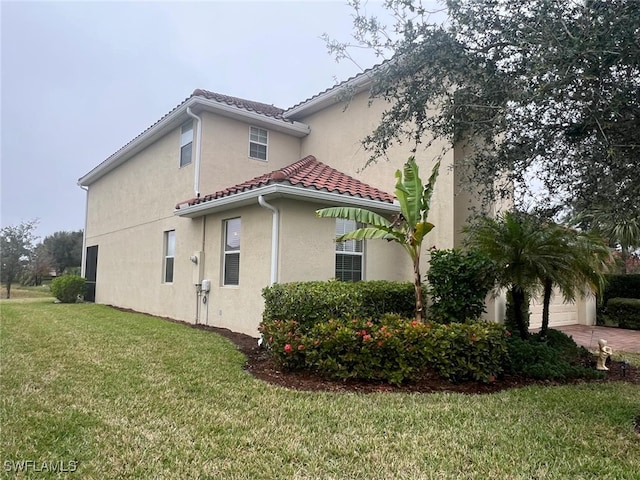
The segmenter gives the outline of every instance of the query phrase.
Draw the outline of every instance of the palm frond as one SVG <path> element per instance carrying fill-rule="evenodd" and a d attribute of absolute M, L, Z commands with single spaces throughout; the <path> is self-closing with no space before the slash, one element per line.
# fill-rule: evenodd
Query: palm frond
<path fill-rule="evenodd" d="M 358 240 L 381 239 L 399 241 L 403 237 L 399 233 L 384 227 L 374 227 L 368 227 L 360 228 L 339 236 L 336 238 L 336 242 L 341 242 L 349 240 Z"/>
<path fill-rule="evenodd" d="M 315 215 L 321 218 L 338 218 L 352 220 L 361 223 L 378 227 L 390 227 L 390 222 L 384 217 L 374 212 L 364 209 L 353 207 L 330 207 L 317 210 Z"/>

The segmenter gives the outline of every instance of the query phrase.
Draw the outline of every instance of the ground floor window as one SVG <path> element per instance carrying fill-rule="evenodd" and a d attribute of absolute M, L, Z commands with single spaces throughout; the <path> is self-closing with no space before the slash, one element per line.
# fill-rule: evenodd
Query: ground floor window
<path fill-rule="evenodd" d="M 163 279 L 164 283 L 173 283 L 174 271 L 175 247 L 176 242 L 175 231 L 176 230 L 164 231 L 164 275 Z"/>
<path fill-rule="evenodd" d="M 235 286 L 239 285 L 240 246 L 241 232 L 241 218 L 235 218 L 233 219 L 225 220 L 224 223 L 223 270 L 223 285 L 228 286 Z"/>
<path fill-rule="evenodd" d="M 364 245 L 364 241 L 358 240 L 350 240 L 343 242 L 336 242 L 336 261 L 335 276 L 337 280 L 353 282 L 363 280 Z M 336 219 L 336 237 L 357 229 L 363 226 L 352 220 Z"/>

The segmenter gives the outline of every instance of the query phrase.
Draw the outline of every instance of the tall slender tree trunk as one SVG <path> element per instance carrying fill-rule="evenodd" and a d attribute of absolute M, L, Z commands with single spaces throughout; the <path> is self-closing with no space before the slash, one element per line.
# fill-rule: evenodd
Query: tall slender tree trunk
<path fill-rule="evenodd" d="M 10 299 L 11 289 L 11 280 L 7 280 L 6 287 L 7 296 L 5 297 L 8 299 Z"/>
<path fill-rule="evenodd" d="M 552 292 L 553 282 L 548 278 L 544 278 L 544 291 L 543 302 L 542 319 L 542 323 L 540 333 L 541 338 L 545 338 L 548 330 L 550 313 L 549 311 L 550 307 L 550 303 Z"/>
<path fill-rule="evenodd" d="M 528 328 L 524 320 L 523 313 L 523 309 L 525 301 L 525 292 L 521 288 L 517 286 L 512 286 L 512 293 L 514 312 L 514 318 L 519 330 L 520 336 L 523 340 L 527 339 L 529 335 Z"/>
<path fill-rule="evenodd" d="M 416 299 L 416 312 L 415 317 L 416 321 L 421 322 L 424 320 L 424 310 L 422 294 L 422 287 L 420 271 L 419 262 L 419 253 L 414 259 L 414 287 Z"/>

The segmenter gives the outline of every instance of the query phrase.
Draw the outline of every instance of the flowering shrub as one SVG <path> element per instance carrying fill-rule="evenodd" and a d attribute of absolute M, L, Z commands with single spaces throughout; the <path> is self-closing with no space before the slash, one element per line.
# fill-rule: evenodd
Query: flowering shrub
<path fill-rule="evenodd" d="M 305 347 L 306 337 L 303 333 L 299 323 L 294 320 L 276 320 L 269 322 L 262 322 L 259 329 L 262 334 L 264 340 L 270 349 L 272 354 L 281 365 L 287 368 L 294 369 L 304 368 L 305 364 L 305 356 L 306 352 Z"/>
<path fill-rule="evenodd" d="M 417 377 L 427 369 L 433 369 L 441 376 L 452 381 L 475 380 L 489 382 L 501 373 L 507 357 L 506 332 L 502 325 L 485 323 L 452 324 L 448 325 L 426 324 L 391 314 L 386 314 L 377 319 L 344 317 L 316 323 L 310 327 L 303 327 L 296 321 L 263 321 L 260 328 L 267 345 L 280 364 L 291 369 L 305 368 L 342 379 L 381 380 L 397 384 Z"/>

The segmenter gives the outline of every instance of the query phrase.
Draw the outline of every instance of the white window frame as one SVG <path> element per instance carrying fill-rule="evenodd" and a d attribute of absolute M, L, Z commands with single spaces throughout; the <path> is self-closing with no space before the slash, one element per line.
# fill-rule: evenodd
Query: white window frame
<path fill-rule="evenodd" d="M 365 280 L 365 258 L 366 242 L 363 240 L 350 240 L 343 242 L 336 242 L 335 255 L 335 278 L 341 281 L 360 281 Z M 350 280 L 342 278 L 338 274 L 338 256 L 343 256 L 360 257 L 360 280 Z M 364 227 L 365 226 L 352 220 L 336 219 L 336 238 L 339 236 L 354 230 Z"/>
<path fill-rule="evenodd" d="M 194 129 L 193 120 L 182 125 L 180 129 L 180 137 L 179 162 L 179 167 L 181 168 L 191 164 L 193 160 L 193 143 Z M 189 145 L 191 146 L 191 151 L 188 162 L 183 163 L 183 149 Z"/>
<path fill-rule="evenodd" d="M 264 161 L 268 161 L 268 147 L 269 131 L 261 127 L 251 126 L 249 128 L 249 142 L 248 157 L 254 159 Z M 257 156 L 252 155 L 252 145 L 264 146 L 264 158 Z"/>
<path fill-rule="evenodd" d="M 241 234 L 242 228 L 241 217 L 235 217 L 223 221 L 223 227 L 222 252 L 223 256 L 222 269 L 222 286 L 235 287 L 239 286 L 240 274 L 241 241 Z M 238 268 L 237 275 L 237 283 L 227 283 L 227 258 L 232 255 L 238 255 L 237 268 Z M 234 243 L 237 242 L 237 247 L 228 248 L 228 237 L 230 223 L 238 221 L 237 233 L 237 241 L 234 240 Z"/>
<path fill-rule="evenodd" d="M 176 238 L 176 234 L 175 230 L 169 230 L 164 232 L 163 237 L 163 270 L 162 283 L 168 284 L 172 284 L 175 276 L 175 260 Z M 168 281 L 168 269 L 170 263 L 171 265 L 171 277 Z"/>

